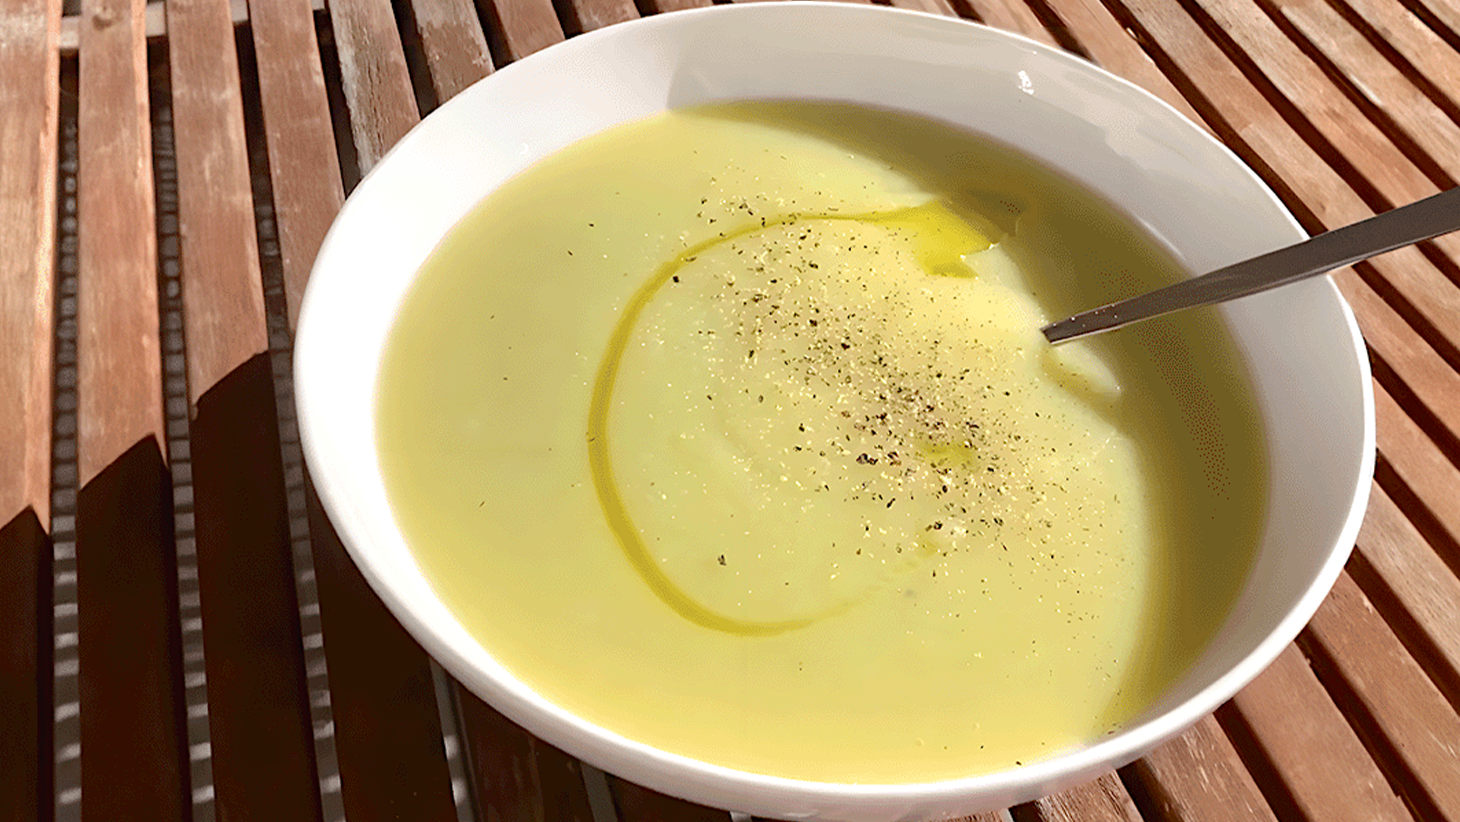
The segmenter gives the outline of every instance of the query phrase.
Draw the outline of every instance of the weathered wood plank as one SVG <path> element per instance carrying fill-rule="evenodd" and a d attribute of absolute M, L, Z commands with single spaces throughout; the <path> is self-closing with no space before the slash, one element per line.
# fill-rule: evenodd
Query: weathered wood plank
<path fill-rule="evenodd" d="M 1330 4 L 1316 0 L 1266 0 L 1286 20 L 1342 72 L 1364 98 L 1393 120 L 1427 155 L 1430 160 L 1453 179 L 1460 179 L 1460 154 L 1453 150 L 1460 141 L 1460 126 L 1453 120 L 1415 84 L 1413 75 L 1397 66 Z M 1433 33 L 1420 26 L 1428 35 L 1426 54 L 1432 62 L 1448 61 L 1450 66 L 1437 66 L 1425 76 L 1447 92 L 1460 80 L 1460 55 L 1444 46 Z M 1365 4 L 1371 12 L 1389 19 L 1399 14 L 1413 22 L 1398 4 Z M 1443 74 L 1448 69 L 1452 77 Z"/>
<path fill-rule="evenodd" d="M 1275 818 L 1269 806 L 1214 717 L 1207 716 L 1181 736 L 1130 766 L 1129 772 L 1155 810 L 1164 818 L 1179 819 L 1185 822 L 1230 822 L 1234 820 L 1261 820 L 1273 822 Z"/>
<path fill-rule="evenodd" d="M 149 0 L 144 13 L 146 38 L 151 42 L 163 41 L 167 34 L 166 17 L 164 11 L 164 3 L 157 0 Z M 69 15 L 61 18 L 59 47 L 62 55 L 73 55 L 77 52 L 79 40 L 80 17 Z M 249 21 L 248 0 L 230 0 L 230 13 L 235 27 Z M 309 0 L 313 11 L 323 11 L 325 7 L 324 0 Z"/>
<path fill-rule="evenodd" d="M 1197 125 L 1205 127 L 1203 119 L 1145 52 L 1127 29 L 1123 27 L 1100 0 L 1064 0 L 1057 4 L 1057 11 L 1073 36 L 1098 65 L 1138 85 L 1165 101 Z"/>
<path fill-rule="evenodd" d="M 891 0 L 891 4 L 895 7 L 949 16 L 957 16 L 957 12 L 948 0 Z"/>
<path fill-rule="evenodd" d="M 1263 674 L 1238 694 L 1221 714 L 1225 724 L 1234 723 L 1257 750 L 1250 752 L 1265 764 L 1281 785 L 1277 792 L 1302 818 L 1338 822 L 1409 822 L 1409 814 L 1296 647 L 1290 645 Z"/>
<path fill-rule="evenodd" d="M 1383 386 L 1375 386 L 1378 449 L 1386 462 L 1423 505 L 1426 513 L 1441 528 L 1451 544 L 1460 545 L 1460 506 L 1455 505 L 1455 490 L 1460 487 L 1460 470 L 1399 405 Z M 1406 515 L 1412 519 L 1418 512 L 1407 510 Z"/>
<path fill-rule="evenodd" d="M 438 101 L 444 102 L 494 70 L 484 33 L 471 0 L 417 0 L 411 6 L 415 28 L 421 41 L 432 86 Z"/>
<path fill-rule="evenodd" d="M 639 14 L 634 0 L 568 0 L 560 10 L 563 26 L 566 31 L 574 33 L 590 31 L 610 25 L 638 18 Z"/>
<path fill-rule="evenodd" d="M 660 13 L 696 8 L 708 7 L 713 4 L 713 0 L 653 0 L 653 6 L 654 10 Z"/>
<path fill-rule="evenodd" d="M 305 500 L 330 686 L 330 704 L 343 803 L 349 819 L 447 818 L 454 812 L 428 659 L 369 588 L 346 553 L 306 479 Z M 253 12 L 253 32 L 259 59 L 261 100 L 291 327 L 298 319 L 298 298 L 305 285 L 320 241 L 342 202 L 343 193 L 313 25 L 306 3 L 262 3 Z M 307 172 L 300 179 L 283 180 L 297 171 Z"/>
<path fill-rule="evenodd" d="M 1403 638 L 1422 647 L 1427 653 L 1416 655 L 1429 675 L 1456 705 L 1460 705 L 1460 580 L 1425 540 L 1390 496 L 1376 484 L 1372 489 L 1367 513 L 1358 540 L 1358 551 L 1365 564 L 1350 571 L 1372 599 L 1382 594 L 1403 611 L 1403 621 L 1389 620 L 1392 629 L 1402 635 L 1412 631 L 1414 635 Z M 1453 486 L 1450 493 L 1460 492 L 1460 486 Z"/>
<path fill-rule="evenodd" d="M 1300 640 L 1324 683 L 1349 718 L 1358 725 L 1383 766 L 1398 771 L 1396 775 L 1410 801 L 1423 807 L 1422 814 L 1436 812 L 1443 818 L 1460 818 L 1460 718 L 1408 653 L 1353 580 L 1344 573 Z"/>
<path fill-rule="evenodd" d="M 204 640 L 215 798 L 219 816 L 233 819 L 319 818 L 320 813 L 286 510 L 276 410 L 267 345 L 263 297 L 234 33 L 227 5 L 221 0 L 168 0 L 169 46 L 178 182 L 182 293 L 191 415 L 190 434 L 198 572 Z"/>
<path fill-rule="evenodd" d="M 162 398 L 156 293 L 157 265 L 145 49 L 140 30 L 140 3 L 129 0 L 99 0 L 88 6 L 89 25 L 83 28 L 79 112 L 80 165 L 78 198 L 80 287 L 79 292 L 81 373 L 98 375 L 79 396 L 80 484 L 83 486 L 140 440 L 150 437 L 162 442 Z M 113 340 L 134 340 L 125 352 L 112 352 L 106 345 Z"/>
<path fill-rule="evenodd" d="M 1408 9 L 1404 3 L 1381 3 L 1374 0 L 1345 0 L 1344 5 L 1373 32 L 1373 36 L 1394 50 L 1454 106 L 1460 106 L 1460 52 L 1446 43 L 1446 39 Z M 1460 5 L 1453 0 L 1424 0 L 1413 5 L 1426 9 L 1438 18 L 1440 25 L 1448 25 L 1452 44 L 1460 33 Z"/>
<path fill-rule="evenodd" d="M 1029 7 L 1021 2 L 1009 2 L 1009 0 L 966 0 L 970 8 L 982 22 L 990 26 L 1019 34 L 1053 47 L 1060 48 L 1059 44 Z"/>
<path fill-rule="evenodd" d="M 514 60 L 519 59 L 553 44 L 564 40 L 565 34 L 550 0 L 476 0 L 484 19 L 491 20 L 494 31 L 491 36 L 501 43 L 509 59 Z"/>
<path fill-rule="evenodd" d="M 305 284 L 317 250 L 344 198 L 343 188 L 310 0 L 255 0 L 252 9 L 252 38 L 257 58 L 259 90 L 285 283 L 287 310 L 291 327 L 296 323 Z"/>
<path fill-rule="evenodd" d="M 0 32 L 0 228 L 0 281 L 0 392 L 0 466 L 0 596 L 0 690 L 0 738 L 8 741 L 0 747 L 0 819 L 47 818 L 52 802 L 51 684 L 52 618 L 50 515 L 52 341 L 59 88 L 58 36 L 60 0 L 33 0 L 9 5 Z"/>
<path fill-rule="evenodd" d="M 84 818 L 179 817 L 189 805 L 188 764 L 182 724 L 181 665 L 176 628 L 176 580 L 173 565 L 171 478 L 165 465 L 154 199 L 143 5 L 139 0 L 91 0 L 83 5 L 84 25 L 80 35 L 78 212 L 79 252 L 78 299 L 78 458 L 80 478 L 76 520 L 76 583 L 81 746 L 88 753 L 81 774 Z"/>
<path fill-rule="evenodd" d="M 361 174 L 367 172 L 420 118 L 400 37 L 390 0 L 336 0 L 330 4 L 330 20 L 336 44 L 345 96 Z"/>
<path fill-rule="evenodd" d="M 1107 773 L 1096 779 L 1065 791 L 1047 796 L 1029 804 L 1011 809 L 1015 822 L 1141 822 L 1139 811 L 1116 773 Z"/>
<path fill-rule="evenodd" d="M 50 405 L 59 87 L 58 34 L 59 0 L 33 0 L 8 10 L 0 36 L 0 151 L 0 236 L 7 238 L 0 246 L 0 352 L 0 418 L 9 421 L 0 437 L 0 465 L 7 466 L 0 484 L 0 522 L 7 522 L 29 508 L 40 522 L 47 523 L 50 515 L 49 486 L 51 429 Z"/>
<path fill-rule="evenodd" d="M 1183 10 L 1161 0 L 1127 0 L 1124 6 L 1132 16 L 1132 21 L 1213 105 L 1214 127 L 1271 184 L 1292 194 L 1288 201 L 1310 230 L 1357 221 L 1373 213 L 1355 192 L 1290 126 Z M 1369 345 L 1450 430 L 1460 435 L 1460 405 L 1447 398 L 1460 396 L 1460 376 L 1354 271 L 1335 272 L 1334 280 L 1354 308 Z M 1433 266 L 1413 249 L 1373 259 L 1365 265 L 1389 282 L 1424 277 L 1444 289 Z"/>
<path fill-rule="evenodd" d="M 1290 39 L 1250 0 L 1200 0 L 1204 11 L 1239 45 L 1263 75 L 1309 122 L 1322 140 L 1336 148 L 1363 179 L 1392 204 L 1401 205 L 1436 193 L 1439 189 Z M 1460 329 L 1453 328 L 1453 318 L 1460 315 L 1460 289 L 1424 259 L 1418 249 L 1410 248 L 1390 255 L 1393 263 L 1385 279 L 1432 325 L 1455 346 L 1460 348 Z M 1441 238 L 1432 241 L 1449 254 L 1452 261 L 1460 261 L 1460 238 Z M 1344 218 L 1351 222 L 1371 215 L 1369 208 L 1358 208 Z"/>

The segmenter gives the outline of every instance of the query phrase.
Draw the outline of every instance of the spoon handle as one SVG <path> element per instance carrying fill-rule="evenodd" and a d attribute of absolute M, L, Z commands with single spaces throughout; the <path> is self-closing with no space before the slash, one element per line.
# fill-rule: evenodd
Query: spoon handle
<path fill-rule="evenodd" d="M 1097 308 L 1045 326 L 1042 330 L 1050 343 L 1057 344 L 1187 308 L 1227 301 L 1277 287 L 1460 229 L 1460 188 L 1454 188 L 1416 202 L 1313 237 L 1305 241 L 1128 299 Z"/>

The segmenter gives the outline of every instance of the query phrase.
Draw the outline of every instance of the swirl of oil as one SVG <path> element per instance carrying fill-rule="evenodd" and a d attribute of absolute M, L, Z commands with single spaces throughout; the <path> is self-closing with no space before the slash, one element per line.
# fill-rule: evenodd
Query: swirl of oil
<path fill-rule="evenodd" d="M 680 269 L 699 255 L 722 244 L 802 220 L 833 221 L 885 224 L 919 219 L 932 207 L 935 214 L 952 215 L 936 203 L 888 211 L 853 214 L 829 213 L 805 214 L 797 213 L 753 223 L 695 244 L 664 264 L 636 291 L 625 307 L 611 336 L 595 378 L 589 412 L 587 442 L 591 475 L 606 521 L 631 565 L 657 597 L 680 616 L 702 627 L 742 636 L 770 636 L 802 628 L 848 610 L 866 597 L 850 598 L 810 616 L 782 621 L 757 621 L 740 619 L 714 611 L 689 595 L 659 568 L 631 517 L 619 490 L 610 455 L 608 417 L 621 360 L 640 316 L 656 294 Z M 925 254 L 920 254 L 930 273 L 948 274 L 948 265 Z"/>

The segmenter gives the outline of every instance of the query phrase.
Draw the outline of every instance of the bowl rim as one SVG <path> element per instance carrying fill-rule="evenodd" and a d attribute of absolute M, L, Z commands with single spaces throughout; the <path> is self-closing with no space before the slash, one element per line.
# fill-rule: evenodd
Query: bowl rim
<path fill-rule="evenodd" d="M 508 672 L 505 682 L 472 664 L 436 632 L 394 588 L 389 571 L 351 529 L 345 484 L 330 470 L 313 431 L 328 424 L 314 413 L 314 389 L 308 377 L 327 364 L 314 362 L 315 314 L 322 313 L 320 289 L 308 287 L 302 303 L 294 348 L 296 408 L 303 451 L 322 505 L 351 557 L 377 595 L 414 638 L 456 678 L 531 733 L 589 762 L 661 791 L 726 806 L 750 793 L 758 798 L 746 811 L 775 813 L 775 808 L 843 802 L 863 802 L 886 808 L 980 796 L 999 799 L 999 807 L 1045 795 L 1051 788 L 1082 780 L 1127 763 L 1186 730 L 1232 696 L 1271 664 L 1309 621 L 1335 583 L 1356 540 L 1368 498 L 1375 457 L 1375 410 L 1369 363 L 1355 316 L 1330 277 L 1306 283 L 1336 302 L 1357 354 L 1363 404 L 1363 451 L 1352 504 L 1334 547 L 1317 575 L 1275 629 L 1233 667 L 1190 697 L 1109 737 L 1023 766 L 973 776 L 924 782 L 854 784 L 795 779 L 730 768 L 658 749 L 594 724 L 545 699 Z M 727 16 L 763 17 L 770 26 L 782 15 L 819 15 L 830 19 L 871 15 L 892 24 L 909 21 L 1007 38 L 1057 64 L 1114 81 L 1148 106 L 1152 104 L 1228 156 L 1285 217 L 1296 241 L 1307 235 L 1267 184 L 1226 145 L 1181 114 L 1175 107 L 1139 86 L 1078 57 L 1027 37 L 967 20 L 907 9 L 822 2 L 818 0 L 785 0 L 781 2 L 715 6 L 653 15 L 580 34 L 504 66 L 478 83 L 514 76 L 576 50 L 592 50 L 621 36 L 626 29 L 643 30 L 681 25 L 688 19 Z M 439 112 L 468 103 L 463 94 L 442 104 L 395 144 L 363 178 L 341 207 L 317 254 L 314 271 L 327 267 L 340 230 L 382 169 L 421 138 Z"/>

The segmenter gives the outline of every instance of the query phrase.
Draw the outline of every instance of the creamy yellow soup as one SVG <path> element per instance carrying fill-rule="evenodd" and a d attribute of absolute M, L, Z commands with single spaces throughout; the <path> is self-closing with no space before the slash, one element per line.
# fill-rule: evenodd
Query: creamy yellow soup
<path fill-rule="evenodd" d="M 1101 738 L 1152 704 L 1183 672 L 1225 617 L 1249 565 L 1266 500 L 1262 434 L 1237 351 L 1211 312 L 1195 312 L 1052 349 L 1037 330 L 1047 321 L 1179 277 L 1178 266 L 1152 240 L 1098 200 L 1012 151 L 931 121 L 837 104 L 748 103 L 678 111 L 608 131 L 555 154 L 501 187 L 455 228 L 424 267 L 395 324 L 380 371 L 376 413 L 380 458 L 394 515 L 439 597 L 504 667 L 556 703 L 625 737 L 722 766 L 799 779 L 883 784 L 956 778 L 1016 766 Z"/>

